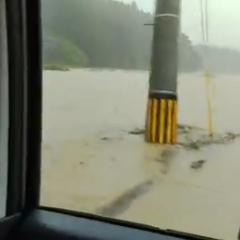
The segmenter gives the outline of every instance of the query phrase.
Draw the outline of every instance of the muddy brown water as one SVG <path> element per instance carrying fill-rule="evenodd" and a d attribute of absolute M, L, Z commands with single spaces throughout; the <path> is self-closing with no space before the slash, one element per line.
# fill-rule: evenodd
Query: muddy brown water
<path fill-rule="evenodd" d="M 109 215 L 113 217 L 148 224 L 162 228 L 173 229 L 223 239 L 236 239 L 237 233 L 240 226 L 240 191 L 238 187 L 240 182 L 240 140 L 236 139 L 226 145 L 210 145 L 195 151 L 177 148 L 162 162 L 162 150 L 160 146 L 146 144 L 140 135 L 131 135 L 127 132 L 144 126 L 148 81 L 148 72 L 102 70 L 98 71 L 84 70 L 74 70 L 67 72 L 56 72 L 48 71 L 44 72 L 43 111 L 43 134 L 42 155 L 43 159 L 42 174 L 42 189 L 41 204 L 95 213 L 99 206 L 105 206 L 97 213 Z M 221 76 L 215 75 L 211 91 L 214 131 L 220 133 L 229 132 L 240 133 L 240 82 L 238 76 Z M 207 120 L 206 87 L 200 73 L 179 75 L 179 122 L 184 124 L 207 129 Z M 191 163 L 201 158 L 206 161 L 200 169 L 191 169 Z M 120 194 L 129 188 L 133 187 L 134 191 L 125 195 L 130 199 L 124 199 Z M 152 181 L 144 190 L 140 186 L 134 187 L 137 183 L 144 183 Z M 113 205 L 104 205 L 119 196 Z"/>

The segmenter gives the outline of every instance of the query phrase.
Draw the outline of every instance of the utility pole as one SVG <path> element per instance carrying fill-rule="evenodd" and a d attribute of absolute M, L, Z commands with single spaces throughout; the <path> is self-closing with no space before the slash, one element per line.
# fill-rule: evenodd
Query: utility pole
<path fill-rule="evenodd" d="M 145 138 L 147 142 L 163 144 L 175 144 L 177 140 L 177 126 L 178 122 L 177 117 L 178 112 L 177 109 L 177 85 L 178 63 L 178 41 L 180 33 L 180 10 L 181 0 L 156 0 L 156 9 L 154 27 L 153 42 L 152 51 L 151 70 L 149 84 L 149 90 L 147 110 Z"/>

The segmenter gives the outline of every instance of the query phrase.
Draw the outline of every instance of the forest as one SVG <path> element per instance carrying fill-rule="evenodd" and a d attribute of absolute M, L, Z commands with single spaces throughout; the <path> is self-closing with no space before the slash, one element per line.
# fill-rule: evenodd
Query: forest
<path fill-rule="evenodd" d="M 150 26 L 144 26 L 145 23 L 150 23 L 154 20 L 152 15 L 139 10 L 135 2 L 129 5 L 111 0 L 42 0 L 43 49 L 43 61 L 47 64 L 60 64 L 75 67 L 110 68 L 129 69 L 149 69 L 151 54 L 153 28 Z M 180 38 L 179 57 L 179 68 L 183 71 L 193 71 L 198 69 L 201 64 L 200 58 L 186 35 L 182 34 Z"/>
<path fill-rule="evenodd" d="M 207 68 L 213 72 L 225 74 L 239 74 L 240 72 L 240 53 L 238 50 L 225 47 L 209 46 L 207 47 L 203 45 L 198 45 L 194 46 L 195 50 L 201 58 L 202 60 L 202 65 Z"/>
<path fill-rule="evenodd" d="M 153 23 L 153 17 L 150 13 L 146 13 L 138 8 L 137 4 L 133 1 L 131 5 L 111 0 L 42 0 L 43 51 L 43 61 L 44 65 L 57 65 L 80 68 L 84 67 L 95 68 L 108 68 L 149 70 L 150 65 L 153 31 L 153 27 L 149 26 L 144 26 L 144 23 Z M 191 72 L 198 71 L 207 66 L 215 71 L 226 72 L 240 72 L 238 68 L 240 60 L 240 53 L 235 50 L 213 47 L 209 47 L 208 56 L 205 55 L 204 45 L 193 46 L 191 39 L 182 32 L 179 41 L 179 72 Z"/>

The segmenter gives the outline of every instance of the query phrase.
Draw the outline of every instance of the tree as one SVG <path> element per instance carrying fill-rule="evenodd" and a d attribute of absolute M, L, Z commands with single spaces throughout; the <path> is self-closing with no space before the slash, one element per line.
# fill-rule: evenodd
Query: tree
<path fill-rule="evenodd" d="M 138 9 L 137 5 L 134 0 L 130 5 L 111 0 L 42 0 L 43 16 L 43 28 L 54 34 L 60 38 L 68 41 L 83 52 L 88 57 L 91 67 L 97 67 L 133 69 L 149 69 L 150 63 L 152 38 L 153 34 L 153 28 L 144 26 L 144 23 L 153 21 L 153 16 Z M 180 43 L 180 70 L 196 70 L 199 59 L 186 37 L 182 35 Z M 69 54 L 66 50 L 63 54 Z M 68 57 L 68 61 L 73 59 Z"/>

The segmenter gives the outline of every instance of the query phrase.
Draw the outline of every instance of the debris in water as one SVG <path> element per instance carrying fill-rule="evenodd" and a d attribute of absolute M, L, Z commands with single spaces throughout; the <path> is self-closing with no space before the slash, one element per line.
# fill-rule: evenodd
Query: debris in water
<path fill-rule="evenodd" d="M 190 132 L 192 130 L 204 130 L 204 129 L 197 127 L 187 125 L 183 124 L 178 124 L 178 129 L 180 133 L 185 133 L 185 134 Z M 128 132 L 130 134 L 137 135 L 141 135 L 145 134 L 145 130 L 144 128 L 140 129 L 141 128 L 137 128 Z"/>
<path fill-rule="evenodd" d="M 192 129 L 188 126 L 187 126 L 179 124 L 178 127 L 179 134 L 180 133 L 185 134 L 190 133 L 188 132 Z"/>
<path fill-rule="evenodd" d="M 201 168 L 206 161 L 207 160 L 199 160 L 194 162 L 192 162 L 191 167 L 191 168 L 196 169 L 197 169 Z"/>
<path fill-rule="evenodd" d="M 109 137 L 102 137 L 101 140 L 105 141 L 109 139 Z"/>
<path fill-rule="evenodd" d="M 230 132 L 226 132 L 228 133 L 223 137 L 222 142 L 228 141 L 232 141 L 236 138 L 240 136 L 240 134 L 235 134 Z"/>
<path fill-rule="evenodd" d="M 145 133 L 145 129 L 140 129 L 136 128 L 135 130 L 129 131 L 129 134 L 138 135 L 143 135 Z"/>
<path fill-rule="evenodd" d="M 191 149 L 196 149 L 196 150 L 200 148 L 198 143 L 195 141 L 191 142 L 190 141 L 188 148 Z"/>
<path fill-rule="evenodd" d="M 199 127 L 191 126 L 183 124 L 178 124 L 178 129 L 179 137 L 181 140 L 179 141 L 177 146 L 180 147 L 184 148 L 191 151 L 192 150 L 199 150 L 203 147 L 208 146 L 214 144 L 225 144 L 233 142 L 235 139 L 240 137 L 240 133 L 235 134 L 228 131 L 225 135 L 221 134 L 214 134 L 214 136 L 210 137 L 207 135 L 205 130 Z M 144 135 L 145 133 L 145 129 L 143 128 L 137 128 L 133 130 L 128 132 L 129 134 L 138 135 Z"/>

